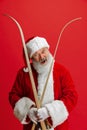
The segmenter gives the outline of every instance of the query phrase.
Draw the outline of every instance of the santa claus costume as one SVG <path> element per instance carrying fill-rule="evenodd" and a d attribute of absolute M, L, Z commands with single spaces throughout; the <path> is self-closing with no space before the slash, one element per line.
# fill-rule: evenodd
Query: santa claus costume
<path fill-rule="evenodd" d="M 54 62 L 49 78 L 43 101 L 42 102 L 42 107 L 45 107 L 49 113 L 49 115 L 50 115 L 48 119 L 51 124 L 52 128 L 51 126 L 50 130 L 68 130 L 68 116 L 75 106 L 77 102 L 77 94 L 73 81 L 69 72 L 65 67 L 59 64 L 54 61 Z M 14 111 L 14 114 L 19 120 L 23 125 L 23 130 L 27 130 L 31 129 L 33 123 L 32 122 L 29 118 L 28 114 L 30 109 L 32 105 L 35 105 L 35 101 L 33 93 L 30 79 L 28 73 L 28 69 L 27 67 L 23 67 L 18 71 L 17 76 L 15 80 L 14 84 L 9 94 L 9 98 L 10 104 L 11 104 Z M 48 63 L 44 66 L 40 65 L 40 64 L 33 61 L 31 64 L 34 79 L 38 95 L 38 99 L 40 99 L 42 94 L 46 79 L 47 79 L 48 74 L 51 62 L 52 62 L 53 58 L 51 54 L 49 52 Z M 49 48 L 49 46 L 46 40 L 46 39 L 40 37 L 36 37 L 32 39 L 34 40 L 30 40 L 28 44 L 26 45 L 28 49 L 30 57 L 37 51 L 42 48 L 45 47 Z"/>

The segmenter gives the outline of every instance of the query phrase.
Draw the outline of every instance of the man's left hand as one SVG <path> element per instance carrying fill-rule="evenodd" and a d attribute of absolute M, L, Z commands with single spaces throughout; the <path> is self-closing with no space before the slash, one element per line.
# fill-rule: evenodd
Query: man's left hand
<path fill-rule="evenodd" d="M 39 122 L 44 120 L 48 118 L 49 116 L 49 114 L 46 108 L 45 107 L 41 107 L 43 108 L 38 109 L 37 113 L 38 121 Z"/>

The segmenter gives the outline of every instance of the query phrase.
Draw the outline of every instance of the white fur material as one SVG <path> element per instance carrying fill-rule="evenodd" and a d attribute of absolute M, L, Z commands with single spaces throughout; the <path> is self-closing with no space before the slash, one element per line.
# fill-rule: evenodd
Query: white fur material
<path fill-rule="evenodd" d="M 45 105 L 45 106 L 47 109 L 51 118 L 53 124 L 53 128 L 54 128 L 59 125 L 63 123 L 68 117 L 69 114 L 66 107 L 62 101 L 56 100 L 51 103 Z"/>
<path fill-rule="evenodd" d="M 54 71 L 51 71 L 51 72 L 48 82 L 44 96 L 42 103 L 42 107 L 43 106 L 48 103 L 52 102 L 54 100 L 54 96 L 53 85 L 53 73 L 52 72 Z M 45 73 L 43 74 L 39 74 L 38 77 L 38 88 L 37 86 L 38 90 L 38 97 L 40 100 L 44 87 L 48 74 L 47 72 L 47 74 Z"/>
<path fill-rule="evenodd" d="M 41 37 L 38 37 L 38 36 L 34 38 L 27 43 L 26 46 L 28 50 L 28 52 L 30 56 L 31 58 L 33 54 L 40 49 L 45 47 L 49 48 L 49 46 L 45 38 Z"/>
<path fill-rule="evenodd" d="M 28 122 L 24 121 L 26 120 L 26 117 L 29 111 L 29 108 L 33 105 L 35 105 L 35 103 L 30 99 L 26 97 L 24 97 L 22 98 L 16 102 L 14 109 L 14 115 L 17 116 L 15 117 L 19 119 L 19 120 L 22 124 L 26 124 Z"/>

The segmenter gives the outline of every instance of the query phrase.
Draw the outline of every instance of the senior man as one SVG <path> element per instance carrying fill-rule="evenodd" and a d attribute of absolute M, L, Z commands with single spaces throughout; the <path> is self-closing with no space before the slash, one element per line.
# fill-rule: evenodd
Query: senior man
<path fill-rule="evenodd" d="M 68 130 L 68 116 L 75 106 L 77 102 L 77 94 L 73 81 L 69 72 L 63 65 L 61 65 L 54 60 L 52 54 L 51 54 L 49 49 L 49 45 L 45 38 L 36 36 L 27 42 L 26 45 L 29 57 L 32 61 L 31 66 L 33 73 L 34 78 L 38 96 L 39 101 L 40 100 L 42 95 L 45 83 L 48 76 L 50 66 L 52 62 L 53 59 L 54 61 L 49 78 L 47 86 L 41 108 L 39 109 L 36 108 L 35 101 L 31 85 L 31 82 L 28 74 L 28 70 L 27 66 L 26 66 L 22 68 L 18 71 L 17 76 L 11 90 L 9 94 L 9 100 L 14 112 L 14 114 L 23 125 L 23 130 L 28 130 L 32 128 L 33 121 L 35 124 L 36 122 L 36 126 L 39 126 L 38 125 L 40 121 L 45 121 L 47 118 L 50 123 L 52 127 L 51 126 L 50 130 Z M 39 127 L 37 127 L 35 129 L 42 129 Z"/>

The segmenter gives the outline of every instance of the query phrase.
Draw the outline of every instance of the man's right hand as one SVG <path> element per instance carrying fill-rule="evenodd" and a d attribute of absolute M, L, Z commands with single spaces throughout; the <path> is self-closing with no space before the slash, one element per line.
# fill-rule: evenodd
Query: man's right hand
<path fill-rule="evenodd" d="M 28 115 L 31 121 L 35 123 L 36 125 L 37 123 L 37 108 L 33 107 L 31 108 L 30 109 Z"/>

